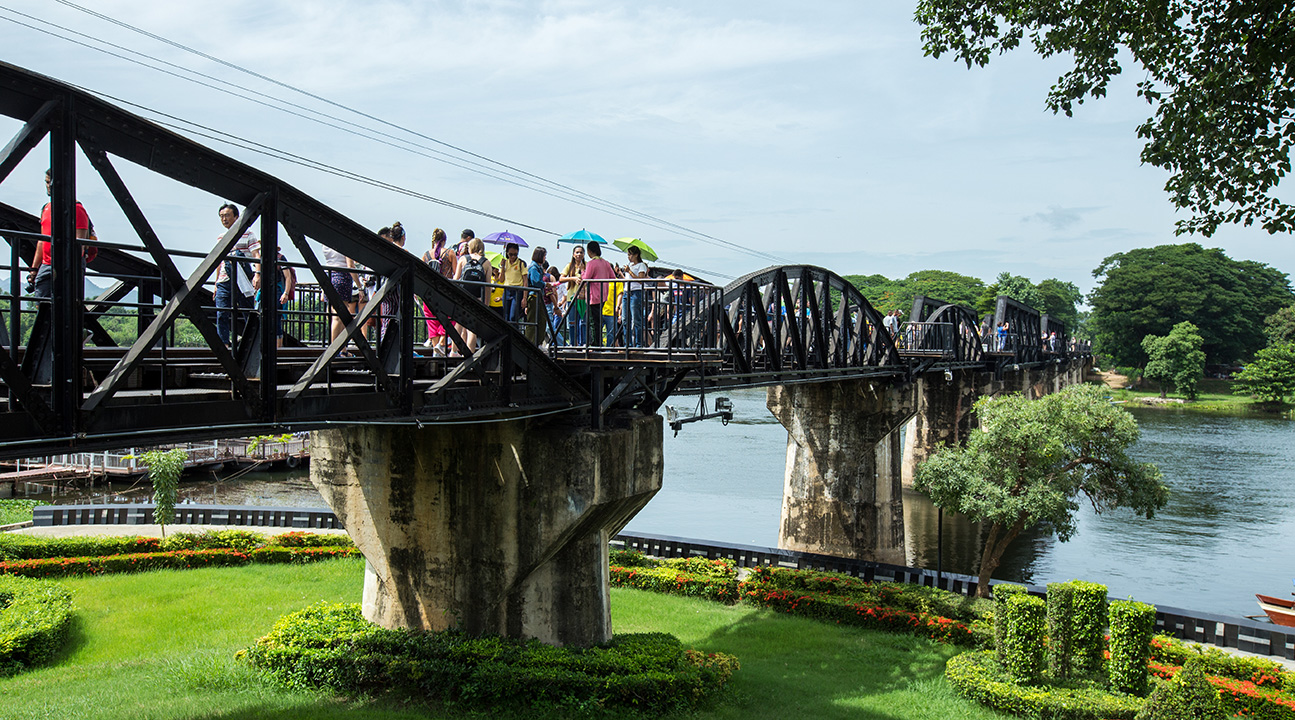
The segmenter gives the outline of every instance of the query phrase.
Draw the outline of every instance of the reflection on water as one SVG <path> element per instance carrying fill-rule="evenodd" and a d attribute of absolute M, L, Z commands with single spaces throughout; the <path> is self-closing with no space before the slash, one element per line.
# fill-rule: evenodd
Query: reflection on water
<path fill-rule="evenodd" d="M 303 469 L 288 471 L 249 471 L 244 469 L 216 474 L 209 471 L 185 474 L 178 488 L 178 499 L 180 503 L 234 505 L 301 507 L 324 507 L 325 503 L 308 479 L 307 471 Z M 99 484 L 94 487 L 62 491 L 55 495 L 53 486 L 31 484 L 30 493 L 18 488 L 19 496 L 64 504 L 79 503 L 101 504 L 108 503 L 139 503 L 151 501 L 152 489 L 147 477 Z"/>

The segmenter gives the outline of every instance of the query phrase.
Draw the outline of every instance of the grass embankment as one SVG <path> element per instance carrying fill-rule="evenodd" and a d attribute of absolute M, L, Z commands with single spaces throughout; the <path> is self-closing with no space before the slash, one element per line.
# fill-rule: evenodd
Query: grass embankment
<path fill-rule="evenodd" d="M 268 683 L 232 655 L 266 633 L 276 618 L 320 600 L 353 602 L 361 596 L 363 561 L 346 559 L 306 565 L 251 566 L 75 578 L 58 581 L 72 591 L 79 613 L 72 646 L 56 665 L 0 680 L 0 717 L 16 720 L 29 718 L 285 720 L 289 718 L 365 719 L 485 717 L 412 705 L 393 697 L 354 702 L 323 695 L 283 690 Z M 778 615 L 770 611 L 626 589 L 612 589 L 612 611 L 616 632 L 669 632 L 700 651 L 733 653 L 742 665 L 731 681 L 729 700 L 714 709 L 689 717 L 739 719 L 804 717 L 879 720 L 987 719 L 1005 717 L 956 697 L 942 676 L 945 662 L 960 649 L 905 635 L 863 630 Z"/>
<path fill-rule="evenodd" d="M 1227 415 L 1262 417 L 1289 416 L 1292 408 L 1289 404 L 1276 405 L 1257 402 L 1249 396 L 1232 394 L 1232 380 L 1212 379 L 1202 379 L 1198 388 L 1198 394 L 1196 400 L 1187 400 L 1183 394 L 1167 393 L 1167 398 L 1160 398 L 1160 389 L 1156 383 L 1147 380 L 1144 387 L 1131 390 L 1123 389 L 1132 384 L 1128 376 L 1110 372 L 1101 374 L 1102 381 L 1108 386 L 1113 400 L 1124 401 L 1133 407 Z"/>
<path fill-rule="evenodd" d="M 48 502 L 26 499 L 0 499 L 0 525 L 14 524 L 32 521 L 34 508 L 41 505 L 48 505 Z"/>

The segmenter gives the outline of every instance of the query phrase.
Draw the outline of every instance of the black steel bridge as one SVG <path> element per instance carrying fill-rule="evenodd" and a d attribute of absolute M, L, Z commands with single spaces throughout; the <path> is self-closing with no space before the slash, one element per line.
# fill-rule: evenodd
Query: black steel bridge
<path fill-rule="evenodd" d="M 7 285 L 0 292 L 0 460 L 51 452 L 315 429 L 341 423 L 440 423 L 570 413 L 598 427 L 609 412 L 626 407 L 654 413 L 672 393 L 688 390 L 868 378 L 908 381 L 923 373 L 960 368 L 995 369 L 1069 361 L 1089 352 L 1064 326 L 1005 296 L 992 316 L 980 317 L 970 309 L 919 296 L 898 332 L 889 332 L 882 316 L 853 285 L 828 269 L 809 266 L 770 267 L 723 286 L 656 278 L 636 288 L 621 281 L 587 282 L 574 289 L 574 302 L 622 292 L 640 292 L 646 309 L 636 338 L 619 316 L 604 321 L 596 303 L 571 302 L 559 316 L 534 289 L 518 288 L 535 310 L 511 322 L 489 304 L 498 288 L 449 281 L 414 256 L 295 187 L 51 78 L 0 62 L 0 112 L 24 124 L 0 153 L 0 184 L 47 137 L 51 175 L 52 294 L 35 299 L 24 283 L 42 234 L 38 215 L 0 202 L 0 235 L 9 245 Z M 178 251 L 142 209 L 162 202 L 134 195 L 119 170 L 126 164 L 210 194 L 213 208 L 226 199 L 242 206 L 242 214 L 208 253 Z M 301 285 L 284 308 L 267 292 L 255 307 L 235 311 L 230 345 L 218 335 L 213 294 L 215 271 L 230 260 L 252 263 L 268 278 L 291 266 Z M 89 208 L 91 215 L 120 211 L 134 231 L 134 237 L 78 238 L 76 230 L 77 156 L 83 155 L 118 206 Z M 330 282 L 325 247 L 352 259 L 381 280 L 369 301 L 352 311 Z M 235 244 L 251 228 L 266 250 L 259 260 L 233 258 Z M 449 351 L 444 358 L 425 346 L 429 316 L 445 327 Z M 304 260 L 285 264 L 270 249 L 290 243 Z M 96 298 L 85 298 L 85 279 L 110 289 Z M 573 314 L 582 306 L 594 307 L 583 324 Z M 343 331 L 330 333 L 330 316 L 339 317 Z"/>

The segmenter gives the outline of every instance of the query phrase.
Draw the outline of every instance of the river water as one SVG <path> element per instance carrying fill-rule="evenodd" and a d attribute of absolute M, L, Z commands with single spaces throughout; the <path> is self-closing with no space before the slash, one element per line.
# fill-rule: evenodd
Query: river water
<path fill-rule="evenodd" d="M 1295 575 L 1295 421 L 1209 416 L 1162 410 L 1133 410 L 1142 432 L 1133 452 L 1137 458 L 1159 464 L 1172 494 L 1168 505 L 1150 521 L 1123 510 L 1099 515 L 1081 502 L 1078 534 L 1065 544 L 1041 529 L 1019 537 L 994 577 L 1040 584 L 1077 578 L 1105 583 L 1113 596 L 1232 616 L 1257 615 L 1254 592 L 1285 596 Z M 777 545 L 786 454 L 786 433 L 766 409 L 763 389 L 728 392 L 734 403 L 735 419 L 725 427 L 717 419 L 688 425 L 676 437 L 666 428 L 664 488 L 627 526 L 628 531 L 773 547 Z M 249 473 L 233 478 L 188 480 L 181 484 L 182 497 L 191 502 L 221 504 L 319 506 L 324 503 L 301 471 L 290 473 Z M 908 564 L 935 569 L 937 562 L 937 516 L 934 506 L 920 494 L 904 493 Z M 945 513 L 943 569 L 972 575 L 978 563 L 982 529 L 955 514 Z M 146 498 L 146 482 L 132 487 L 118 483 L 110 489 L 111 501 Z M 672 402 L 687 414 L 694 399 L 681 396 Z"/>

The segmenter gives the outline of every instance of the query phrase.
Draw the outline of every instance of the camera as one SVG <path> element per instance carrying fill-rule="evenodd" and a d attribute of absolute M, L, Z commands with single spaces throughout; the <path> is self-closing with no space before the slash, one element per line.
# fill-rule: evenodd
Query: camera
<path fill-rule="evenodd" d="M 35 290 L 35 284 L 34 280 L 28 280 L 24 287 L 25 294 L 30 295 L 34 294 Z"/>

